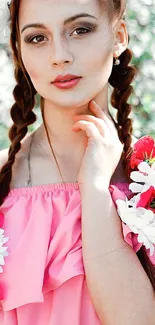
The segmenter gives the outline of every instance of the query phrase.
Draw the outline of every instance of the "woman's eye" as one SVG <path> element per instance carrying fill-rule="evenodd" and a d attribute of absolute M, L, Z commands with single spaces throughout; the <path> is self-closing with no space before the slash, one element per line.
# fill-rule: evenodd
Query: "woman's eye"
<path fill-rule="evenodd" d="M 89 28 L 90 29 L 81 27 L 80 28 L 76 28 L 72 34 L 73 35 L 80 35 L 85 34 L 91 32 L 91 29 Z M 75 34 L 76 33 L 78 34 Z"/>
<path fill-rule="evenodd" d="M 43 43 L 47 38 L 44 36 L 40 34 L 41 35 L 36 35 L 32 37 L 25 37 L 25 42 L 28 43 L 36 44 Z M 93 31 L 96 27 L 95 26 L 89 27 L 79 27 L 75 29 L 72 33 L 72 35 L 75 35 L 80 36 L 84 34 L 87 34 Z"/>
<path fill-rule="evenodd" d="M 37 35 L 33 37 L 26 41 L 29 43 L 33 43 L 37 44 L 42 42 L 43 40 L 44 42 L 45 37 L 42 35 Z M 37 41 L 34 41 L 35 40 Z"/>

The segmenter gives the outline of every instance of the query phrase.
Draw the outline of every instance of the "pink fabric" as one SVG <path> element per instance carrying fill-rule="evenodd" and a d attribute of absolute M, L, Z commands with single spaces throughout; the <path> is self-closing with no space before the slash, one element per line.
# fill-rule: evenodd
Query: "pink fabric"
<path fill-rule="evenodd" d="M 0 209 L 4 216 L 4 224 L 5 236 L 9 237 L 8 245 L 9 256 L 5 258 L 4 272 L 0 276 L 0 286 L 4 296 L 3 302 L 1 301 L 0 320 L 1 325 L 77 325 L 101 325 L 93 306 L 87 288 L 82 258 L 81 223 L 81 206 L 80 193 L 78 184 L 72 183 L 67 183 L 16 189 L 11 190 Z M 125 241 L 136 251 L 140 248 L 135 235 L 134 237 L 129 228 L 123 225 L 123 233 Z M 117 184 L 117 186 L 111 186 L 110 189 L 114 201 L 123 195 L 129 193 L 127 184 Z"/>

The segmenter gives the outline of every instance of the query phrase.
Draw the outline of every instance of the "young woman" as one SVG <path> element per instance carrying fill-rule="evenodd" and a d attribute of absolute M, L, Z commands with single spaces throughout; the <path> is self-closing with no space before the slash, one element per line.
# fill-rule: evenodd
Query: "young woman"
<path fill-rule="evenodd" d="M 0 196 L 1 257 L 0 292 L 1 307 L 0 314 L 0 325 L 7 325 L 115 325 L 155 325 L 155 298 L 154 294 L 155 284 L 154 270 L 155 254 L 151 258 L 144 246 L 138 242 L 137 236 L 129 229 L 123 226 L 115 207 L 114 201 L 122 195 L 129 194 L 128 176 L 126 172 L 127 161 L 132 150 L 132 123 L 128 116 L 132 108 L 127 102 L 132 90 L 131 84 L 136 71 L 129 65 L 132 57 L 128 44 L 128 36 L 124 19 L 125 7 L 125 0 L 13 0 L 9 3 L 10 25 L 10 40 L 15 68 L 16 85 L 13 92 L 15 102 L 11 109 L 13 124 L 9 133 L 11 144 L 9 151 L 1 151 Z M 40 95 L 43 123 L 36 131 L 27 136 L 28 126 L 35 122 L 36 117 L 33 111 L 36 93 Z M 117 110 L 117 124 L 111 117 L 109 111 L 108 89 L 109 84 L 113 87 L 112 104 Z M 3 246 L 7 241 L 7 249 Z"/>

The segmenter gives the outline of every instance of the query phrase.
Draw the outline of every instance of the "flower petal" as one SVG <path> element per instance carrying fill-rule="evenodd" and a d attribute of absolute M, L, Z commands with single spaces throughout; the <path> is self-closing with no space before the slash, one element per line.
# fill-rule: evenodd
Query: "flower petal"
<path fill-rule="evenodd" d="M 150 249 L 150 256 L 153 256 L 154 254 L 155 247 L 151 242 Z"/>
<path fill-rule="evenodd" d="M 130 183 L 129 188 L 133 193 L 137 193 L 141 192 L 141 191 L 143 187 L 143 185 L 136 183 Z"/>
<path fill-rule="evenodd" d="M 0 229 L 0 235 L 1 237 L 4 233 L 4 231 L 1 227 Z"/>
<path fill-rule="evenodd" d="M 9 237 L 4 237 L 2 240 L 2 244 L 5 244 L 7 241 L 8 243 Z"/>
<path fill-rule="evenodd" d="M 138 182 L 142 182 L 143 183 L 144 182 L 145 184 L 145 177 L 141 172 L 133 171 L 132 173 L 131 171 L 130 177 L 133 181 Z"/>
<path fill-rule="evenodd" d="M 122 221 L 130 228 L 133 233 L 138 234 L 138 242 L 143 244 L 146 248 L 147 249 L 152 249 L 151 252 L 153 251 L 152 244 L 155 244 L 155 215 L 152 210 L 148 210 L 144 208 L 139 207 L 139 208 L 129 206 L 129 202 L 126 198 L 126 201 L 120 200 L 116 200 L 117 208 L 118 206 L 118 213 Z"/>
<path fill-rule="evenodd" d="M 151 169 L 154 170 L 155 170 L 155 162 L 151 165 Z"/>
<path fill-rule="evenodd" d="M 151 171 L 151 169 L 147 162 L 141 162 L 138 166 L 139 171 L 143 172 L 141 173 L 145 173 L 149 174 Z"/>
<path fill-rule="evenodd" d="M 9 256 L 9 253 L 7 251 L 3 253 L 4 258 L 5 257 Z"/>
<path fill-rule="evenodd" d="M 0 265 L 5 265 L 4 259 L 3 255 L 0 254 Z"/>
<path fill-rule="evenodd" d="M 144 156 L 145 152 L 147 154 L 147 158 L 149 158 L 152 151 L 153 150 L 153 158 L 155 154 L 155 150 L 152 149 L 155 149 L 154 143 L 154 139 L 150 136 L 146 135 L 148 136 L 144 136 L 139 139 L 134 145 L 134 151 L 138 152 L 137 153 L 138 158 L 140 156 L 144 158 L 142 159 L 146 158 Z"/>
<path fill-rule="evenodd" d="M 4 246 L 0 248 L 0 254 L 3 254 L 3 252 L 7 251 L 8 247 L 6 246 Z"/>
<path fill-rule="evenodd" d="M 0 229 L 3 225 L 4 221 L 4 215 L 1 211 L 0 213 Z"/>

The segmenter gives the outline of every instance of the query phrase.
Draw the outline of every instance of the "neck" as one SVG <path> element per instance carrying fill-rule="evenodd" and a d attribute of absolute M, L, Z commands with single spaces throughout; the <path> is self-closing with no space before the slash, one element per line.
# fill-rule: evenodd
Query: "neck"
<path fill-rule="evenodd" d="M 42 104 L 43 106 L 45 123 L 48 130 L 49 135 L 51 142 L 56 154 L 60 156 L 62 152 L 62 156 L 67 149 L 68 154 L 71 153 L 72 155 L 76 152 L 81 149 L 83 152 L 84 146 L 84 140 L 86 136 L 84 132 L 79 132 L 75 133 L 72 129 L 74 123 L 73 118 L 76 114 L 80 115 L 81 114 L 85 114 L 92 115 L 92 113 L 89 109 L 89 103 L 85 104 L 79 107 L 59 107 L 47 100 L 44 100 Z M 108 98 L 107 93 L 103 93 L 98 94 L 94 99 L 99 106 L 105 111 L 108 112 Z M 47 140 L 46 132 L 44 124 L 38 129 L 39 137 L 43 140 Z"/>

